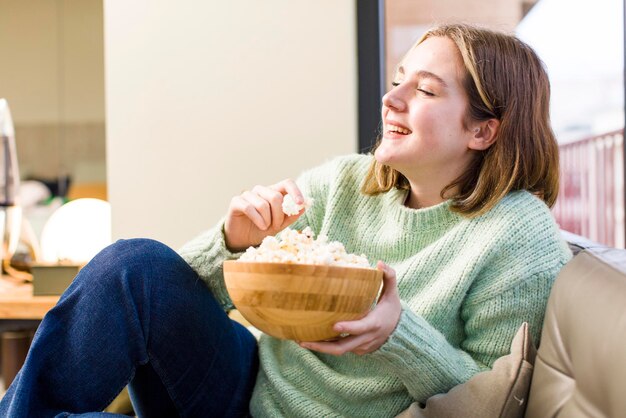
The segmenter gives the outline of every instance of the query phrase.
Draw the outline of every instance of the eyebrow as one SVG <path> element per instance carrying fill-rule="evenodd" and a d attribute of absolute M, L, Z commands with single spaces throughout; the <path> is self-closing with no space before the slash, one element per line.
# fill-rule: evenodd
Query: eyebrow
<path fill-rule="evenodd" d="M 416 74 L 418 78 L 427 78 L 432 79 L 443 85 L 444 87 L 448 87 L 448 84 L 439 76 L 429 71 L 424 70 L 420 70 L 415 73 Z M 404 68 L 403 66 L 399 66 L 397 70 L 397 72 L 403 74 L 405 73 Z"/>

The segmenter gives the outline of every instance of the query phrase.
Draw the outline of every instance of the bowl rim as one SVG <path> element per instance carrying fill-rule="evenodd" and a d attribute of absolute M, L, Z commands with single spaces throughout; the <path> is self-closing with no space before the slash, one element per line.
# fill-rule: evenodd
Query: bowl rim
<path fill-rule="evenodd" d="M 383 271 L 373 267 L 350 266 L 317 264 L 297 263 L 266 262 L 231 260 L 225 260 L 223 263 L 224 271 L 228 270 L 231 271 L 238 271 L 242 270 L 234 266 L 243 266 L 266 267 L 270 269 L 280 269 L 300 271 L 300 270 L 323 269 L 331 273 L 334 272 L 340 272 L 347 268 L 351 271 L 361 271 L 370 273 L 377 272 L 382 276 Z"/>

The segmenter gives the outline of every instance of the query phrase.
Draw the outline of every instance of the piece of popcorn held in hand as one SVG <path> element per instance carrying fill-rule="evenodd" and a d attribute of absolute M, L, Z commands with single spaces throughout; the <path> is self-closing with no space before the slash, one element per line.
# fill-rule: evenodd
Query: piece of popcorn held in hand
<path fill-rule="evenodd" d="M 313 199 L 309 198 L 305 198 L 304 203 L 302 204 L 297 204 L 291 195 L 288 194 L 283 197 L 282 209 L 285 214 L 289 216 L 297 215 L 303 208 L 307 209 L 311 207 L 313 203 Z"/>

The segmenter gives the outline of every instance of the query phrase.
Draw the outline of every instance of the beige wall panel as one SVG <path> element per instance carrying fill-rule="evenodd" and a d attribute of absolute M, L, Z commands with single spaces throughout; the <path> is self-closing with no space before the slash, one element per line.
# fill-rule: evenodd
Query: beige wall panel
<path fill-rule="evenodd" d="M 0 97 L 8 98 L 16 125 L 32 125 L 58 123 L 104 122 L 103 49 L 102 27 L 103 23 L 102 0 L 0 0 L 0 48 L 2 65 L 0 65 Z"/>
<path fill-rule="evenodd" d="M 176 247 L 212 225 L 224 214 L 232 196 L 257 184 L 269 184 L 287 177 L 296 177 L 303 169 L 316 165 L 333 156 L 353 152 L 357 147 L 357 107 L 355 2 L 347 0 L 302 1 L 270 0 L 192 1 L 139 0 L 135 1 L 107 0 L 105 4 L 105 59 L 107 131 L 107 165 L 109 196 L 113 210 L 113 236 L 117 238 L 142 236 L 155 238 Z"/>
<path fill-rule="evenodd" d="M 64 118 L 65 122 L 104 122 L 104 53 L 102 0 L 64 0 L 64 16 L 63 39 L 65 63 L 63 67 Z"/>
<path fill-rule="evenodd" d="M 56 17 L 56 2 L 41 0 L 26 1 L 0 0 L 0 49 L 2 53 L 0 69 L 0 96 L 8 98 L 15 124 L 58 121 L 59 116 L 59 93 L 57 85 L 58 77 L 58 29 Z"/>

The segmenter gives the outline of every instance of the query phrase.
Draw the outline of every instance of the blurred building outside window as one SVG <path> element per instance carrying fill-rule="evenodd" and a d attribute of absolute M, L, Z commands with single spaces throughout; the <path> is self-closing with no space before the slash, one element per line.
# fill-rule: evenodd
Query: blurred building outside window
<path fill-rule="evenodd" d="M 624 248 L 624 160 L 623 143 L 624 117 L 624 27 L 623 0 L 598 0 L 593 2 L 558 0 L 540 0 L 516 28 L 517 35 L 534 48 L 546 64 L 552 87 L 551 121 L 560 145 L 561 183 L 559 198 L 553 210 L 561 228 L 607 245 Z"/>

